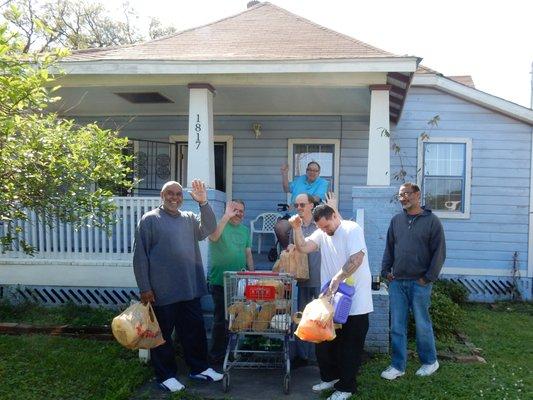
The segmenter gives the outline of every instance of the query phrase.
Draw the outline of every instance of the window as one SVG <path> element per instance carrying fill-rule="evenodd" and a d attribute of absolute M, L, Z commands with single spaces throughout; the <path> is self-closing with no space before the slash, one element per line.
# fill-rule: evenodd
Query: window
<path fill-rule="evenodd" d="M 432 137 L 423 140 L 419 138 L 418 161 L 418 183 L 421 187 L 423 203 L 439 216 L 445 218 L 470 218 L 471 155 L 471 138 L 454 138 Z"/>
<path fill-rule="evenodd" d="M 339 150 L 340 144 L 338 140 L 306 139 L 289 139 L 288 143 L 289 167 L 289 180 L 292 180 L 295 176 L 305 175 L 307 164 L 312 161 L 318 162 L 321 168 L 320 176 L 329 182 L 329 190 L 333 190 L 339 199 L 339 188 L 338 184 L 339 178 Z"/>

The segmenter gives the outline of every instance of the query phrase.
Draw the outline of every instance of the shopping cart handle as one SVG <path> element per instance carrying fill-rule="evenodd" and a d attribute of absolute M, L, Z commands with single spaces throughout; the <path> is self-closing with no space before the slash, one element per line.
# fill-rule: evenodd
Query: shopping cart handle
<path fill-rule="evenodd" d="M 244 276 L 256 275 L 267 276 L 278 276 L 282 275 L 281 273 L 268 271 L 240 271 L 235 275 Z M 287 274 L 282 274 L 285 275 Z"/>

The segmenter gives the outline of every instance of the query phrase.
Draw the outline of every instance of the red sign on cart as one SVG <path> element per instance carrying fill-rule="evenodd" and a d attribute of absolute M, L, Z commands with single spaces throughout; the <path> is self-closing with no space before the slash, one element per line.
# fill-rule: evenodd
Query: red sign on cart
<path fill-rule="evenodd" d="M 251 300 L 274 300 L 276 296 L 276 291 L 275 287 L 271 286 L 257 285 L 247 285 L 245 288 L 245 295 L 246 299 Z"/>

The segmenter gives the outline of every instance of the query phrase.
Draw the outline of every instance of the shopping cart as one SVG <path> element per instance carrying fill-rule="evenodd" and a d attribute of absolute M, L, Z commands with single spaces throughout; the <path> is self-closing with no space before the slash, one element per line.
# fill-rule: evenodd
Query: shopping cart
<path fill-rule="evenodd" d="M 223 389 L 226 393 L 230 387 L 230 370 L 235 369 L 276 369 L 280 368 L 284 371 L 283 382 L 284 393 L 288 394 L 290 389 L 290 367 L 289 344 L 292 333 L 291 315 L 296 308 L 296 302 L 295 293 L 296 281 L 291 275 L 283 273 L 261 272 L 224 272 L 225 316 L 229 322 L 229 341 L 223 365 Z M 260 343 L 251 339 L 262 337 L 266 340 Z"/>

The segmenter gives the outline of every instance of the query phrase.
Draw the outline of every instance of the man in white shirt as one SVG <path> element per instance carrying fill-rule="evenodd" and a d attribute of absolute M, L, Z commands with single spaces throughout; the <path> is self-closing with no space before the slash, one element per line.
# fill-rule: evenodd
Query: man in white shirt
<path fill-rule="evenodd" d="M 341 220 L 333 208 L 322 203 L 313 210 L 313 217 L 319 229 L 314 232 L 308 237 L 304 238 L 301 227 L 303 222 L 298 215 L 292 217 L 289 221 L 293 229 L 295 243 L 299 251 L 306 253 L 320 250 L 321 256 L 321 284 L 325 285 L 329 280 L 329 294 L 334 294 L 342 281 L 355 286 L 355 291 L 348 319 L 341 329 L 336 330 L 336 337 L 333 341 L 320 343 L 316 347 L 316 353 L 320 371 L 321 382 L 313 386 L 313 391 L 318 392 L 335 387 L 335 391 L 327 400 L 345 400 L 357 392 L 356 375 L 360 366 L 365 340 L 369 325 L 368 314 L 373 311 L 371 288 L 371 275 L 368 262 L 367 250 L 362 228 L 356 223 L 352 221 Z"/>

